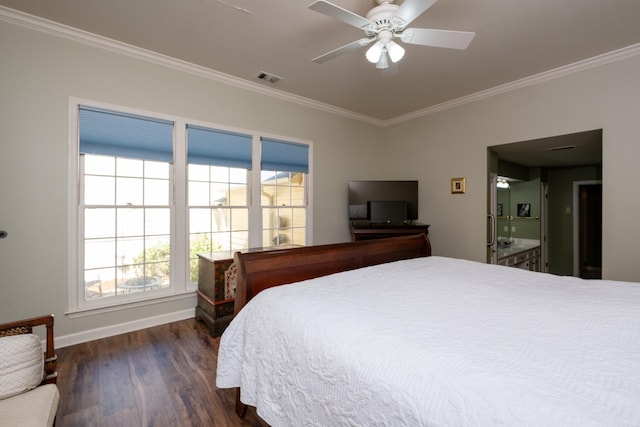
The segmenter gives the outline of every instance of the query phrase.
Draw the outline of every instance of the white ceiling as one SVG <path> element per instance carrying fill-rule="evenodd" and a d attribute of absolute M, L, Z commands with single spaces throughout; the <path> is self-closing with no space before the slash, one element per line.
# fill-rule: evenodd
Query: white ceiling
<path fill-rule="evenodd" d="M 550 70 L 640 43 L 640 0 L 440 0 L 409 26 L 475 32 L 476 36 L 467 50 L 462 51 L 405 44 L 406 55 L 399 63 L 386 70 L 378 70 L 364 58 L 365 49 L 352 52 L 323 64 L 312 63 L 310 59 L 364 36 L 360 30 L 308 9 L 310 0 L 1 0 L 1 5 L 176 58 L 223 73 L 326 104 L 380 121 L 386 121 Z M 335 4 L 364 16 L 376 4 L 371 0 L 332 0 Z M 280 76 L 284 79 L 274 85 L 255 79 L 261 70 Z"/>

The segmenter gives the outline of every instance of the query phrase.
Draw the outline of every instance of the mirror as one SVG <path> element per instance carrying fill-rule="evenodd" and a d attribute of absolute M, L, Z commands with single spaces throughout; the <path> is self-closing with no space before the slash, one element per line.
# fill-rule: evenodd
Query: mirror
<path fill-rule="evenodd" d="M 517 239 L 540 241 L 540 194 L 541 182 L 539 177 L 526 181 L 500 176 L 498 180 L 497 197 L 497 210 L 498 242 L 499 246 L 507 246 Z"/>

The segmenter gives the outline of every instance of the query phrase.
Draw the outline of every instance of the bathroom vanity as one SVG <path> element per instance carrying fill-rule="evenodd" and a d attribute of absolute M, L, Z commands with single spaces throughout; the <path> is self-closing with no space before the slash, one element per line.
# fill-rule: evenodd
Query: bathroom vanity
<path fill-rule="evenodd" d="M 539 240 L 521 239 L 516 239 L 508 246 L 498 245 L 498 264 L 501 265 L 514 267 L 534 271 L 541 271 L 541 253 Z"/>

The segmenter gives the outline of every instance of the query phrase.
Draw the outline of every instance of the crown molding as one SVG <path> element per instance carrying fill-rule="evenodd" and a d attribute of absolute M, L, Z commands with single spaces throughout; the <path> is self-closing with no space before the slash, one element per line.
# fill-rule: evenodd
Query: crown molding
<path fill-rule="evenodd" d="M 556 79 L 586 70 L 623 60 L 640 54 L 640 43 L 613 51 L 540 73 L 482 91 L 471 94 L 449 101 L 384 121 L 383 126 L 389 126 L 398 124 L 470 103 L 530 86 Z"/>
<path fill-rule="evenodd" d="M 266 87 L 256 83 L 165 55 L 105 37 L 6 7 L 0 5 L 0 20 L 90 46 L 99 48 L 194 75 L 225 84 L 289 102 L 360 121 L 377 126 L 383 126 L 383 121 L 345 109 L 297 95 Z"/>
<path fill-rule="evenodd" d="M 94 47 L 125 55 L 145 61 L 267 96 L 381 127 L 388 127 L 505 93 L 570 75 L 582 71 L 623 60 L 640 54 L 640 43 L 560 67 L 508 83 L 386 120 L 382 120 L 297 95 L 266 87 L 259 84 L 145 49 L 32 15 L 0 5 L 0 20 Z"/>

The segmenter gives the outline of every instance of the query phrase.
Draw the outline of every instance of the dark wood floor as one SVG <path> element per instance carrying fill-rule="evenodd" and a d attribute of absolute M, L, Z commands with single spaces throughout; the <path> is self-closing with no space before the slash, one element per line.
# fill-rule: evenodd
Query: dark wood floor
<path fill-rule="evenodd" d="M 215 382 L 219 338 L 211 338 L 203 324 L 192 319 L 58 349 L 58 384 L 61 396 L 56 423 L 57 427 L 76 426 L 121 426 L 267 426 L 256 414 L 253 408 L 249 409 L 244 419 L 238 418 L 234 411 L 235 391 L 216 389 Z"/>

